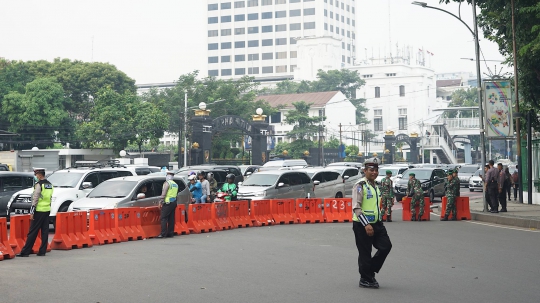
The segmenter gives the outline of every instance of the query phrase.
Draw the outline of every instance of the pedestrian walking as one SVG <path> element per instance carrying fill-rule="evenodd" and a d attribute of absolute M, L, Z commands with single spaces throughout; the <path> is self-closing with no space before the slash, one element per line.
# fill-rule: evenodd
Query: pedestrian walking
<path fill-rule="evenodd" d="M 381 201 L 383 209 L 383 214 L 386 214 L 386 222 L 392 222 L 391 217 L 392 211 L 392 207 L 394 204 L 394 200 L 393 183 L 391 179 L 392 175 L 392 171 L 387 169 L 386 175 L 381 181 L 380 187 L 381 191 Z"/>
<path fill-rule="evenodd" d="M 518 200 L 517 199 L 519 186 L 519 176 L 518 165 L 516 165 L 516 169 L 514 171 L 512 175 L 513 184 L 514 194 L 514 201 Z"/>
<path fill-rule="evenodd" d="M 177 206 L 178 185 L 173 180 L 174 172 L 170 171 L 166 171 L 166 180 L 163 185 L 162 189 L 162 193 L 160 197 L 159 205 L 161 209 L 161 232 L 158 238 L 173 237 L 174 235 L 175 210 Z"/>
<path fill-rule="evenodd" d="M 198 173 L 199 181 L 201 184 L 202 190 L 201 203 L 204 203 L 209 202 L 211 193 L 210 192 L 210 185 L 208 181 L 207 179 L 206 181 L 206 173 L 203 171 L 199 171 Z"/>
<path fill-rule="evenodd" d="M 452 219 L 453 221 L 457 220 L 456 196 L 456 188 L 457 186 L 459 191 L 459 180 L 454 179 L 453 171 L 448 171 L 447 176 L 447 182 L 446 195 L 447 199 L 446 208 L 445 214 L 441 221 L 447 221 L 451 211 L 452 213 Z"/>
<path fill-rule="evenodd" d="M 352 193 L 353 209 L 353 228 L 358 254 L 358 264 L 360 276 L 359 286 L 369 288 L 379 288 L 379 284 L 375 277 L 375 273 L 379 273 L 392 247 L 392 245 L 386 229 L 382 221 L 382 210 L 380 209 L 379 198 L 381 194 L 374 181 L 378 175 L 378 166 L 380 161 L 376 158 L 369 158 L 364 163 L 364 169 L 365 177 L 361 178 L 353 187 Z M 372 257 L 372 247 L 376 247 L 377 251 Z"/>
<path fill-rule="evenodd" d="M 415 178 L 415 173 L 409 173 L 409 180 L 407 190 L 407 196 L 411 198 L 411 203 L 410 207 L 412 218 L 411 216 L 411 221 L 422 221 L 422 217 L 424 213 L 424 208 L 425 204 L 423 191 L 421 187 L 421 184 L 419 180 Z M 417 219 L 416 214 L 415 206 L 419 204 L 419 214 Z"/>
<path fill-rule="evenodd" d="M 500 212 L 507 212 L 506 208 L 507 204 L 506 197 L 506 176 L 502 163 L 498 163 L 497 168 L 498 166 L 498 197 L 501 208 Z"/>
<path fill-rule="evenodd" d="M 504 170 L 505 174 L 505 186 L 504 191 L 506 195 L 507 193 L 508 198 L 507 201 L 510 201 L 511 199 L 511 190 L 513 186 L 513 180 L 508 168 L 507 166 Z"/>
<path fill-rule="evenodd" d="M 484 173 L 480 175 L 481 180 L 482 179 L 485 199 L 487 204 L 489 208 L 491 208 L 490 195 L 489 197 L 488 191 L 486 185 L 487 184 L 486 180 L 487 173 L 490 168 L 490 167 L 487 163 L 484 168 Z"/>
<path fill-rule="evenodd" d="M 51 200 L 53 192 L 53 186 L 45 177 L 45 168 L 34 168 L 34 180 L 36 181 L 32 197 L 32 204 L 30 210 L 30 217 L 31 223 L 25 244 L 20 253 L 16 256 L 21 257 L 28 257 L 31 252 L 37 238 L 39 232 L 41 232 L 41 243 L 37 256 L 45 256 L 48 243 L 49 223 L 49 219 L 51 207 Z"/>
<path fill-rule="evenodd" d="M 486 175 L 486 180 L 485 187 L 487 191 L 489 196 L 490 206 L 491 210 L 489 211 L 492 213 L 498 213 L 499 200 L 498 197 L 498 174 L 499 174 L 498 170 L 494 165 L 494 161 L 490 159 L 489 164 L 489 169 Z"/>

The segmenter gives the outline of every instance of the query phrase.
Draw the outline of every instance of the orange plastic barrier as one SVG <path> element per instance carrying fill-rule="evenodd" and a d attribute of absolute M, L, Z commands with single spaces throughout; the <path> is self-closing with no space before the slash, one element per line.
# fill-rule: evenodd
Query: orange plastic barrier
<path fill-rule="evenodd" d="M 11 246 L 8 241 L 7 230 L 7 219 L 5 218 L 0 218 L 0 260 L 9 259 L 11 259 L 15 257 L 15 253 L 11 247 Z"/>
<path fill-rule="evenodd" d="M 296 203 L 294 199 L 274 199 L 270 201 L 272 216 L 276 224 L 292 224 L 297 223 L 296 213 L 295 209 L 296 207 Z"/>
<path fill-rule="evenodd" d="M 91 210 L 90 213 L 88 223 L 88 233 L 94 245 L 100 245 L 116 243 L 120 242 L 118 234 L 114 226 L 115 215 L 113 209 L 103 209 L 101 210 Z"/>
<path fill-rule="evenodd" d="M 273 225 L 274 221 L 272 216 L 271 205 L 271 200 L 251 200 L 250 215 L 253 226 L 262 226 Z"/>
<path fill-rule="evenodd" d="M 324 213 L 323 215 L 325 222 L 348 222 L 352 221 L 352 198 L 325 198 L 324 201 Z"/>
<path fill-rule="evenodd" d="M 121 208 L 115 209 L 115 219 L 114 224 L 120 238 L 120 241 L 125 241 L 142 240 L 145 236 L 141 224 L 141 209 L 138 207 L 132 207 L 130 208 Z"/>
<path fill-rule="evenodd" d="M 455 199 L 457 216 L 457 220 L 471 220 L 471 216 L 469 202 L 469 197 L 456 197 Z M 442 198 L 442 207 L 440 215 L 440 218 L 444 218 L 444 217 L 446 210 L 447 202 L 447 198 L 446 196 Z M 451 219 L 453 218 L 453 215 L 451 211 L 448 218 Z"/>
<path fill-rule="evenodd" d="M 189 234 L 189 229 L 187 225 L 186 218 L 185 204 L 179 204 L 176 209 L 175 212 L 175 224 L 174 233 L 178 235 L 185 235 Z"/>
<path fill-rule="evenodd" d="M 144 238 L 153 238 L 158 236 L 161 232 L 161 225 L 160 221 L 161 213 L 160 207 L 156 206 L 152 207 L 141 208 L 141 226 L 144 233 Z"/>
<path fill-rule="evenodd" d="M 322 199 L 318 198 L 312 198 L 308 199 L 296 199 L 296 210 L 297 218 L 299 223 L 317 223 L 324 222 L 323 210 L 323 206 Z"/>
<path fill-rule="evenodd" d="M 232 223 L 234 227 L 242 228 L 243 227 L 248 227 L 252 226 L 251 219 L 249 215 L 249 201 L 233 201 L 229 203 L 229 216 Z"/>
<path fill-rule="evenodd" d="M 74 248 L 92 247 L 93 245 L 87 229 L 87 212 L 59 212 L 56 216 L 56 227 L 54 236 L 51 245 L 52 249 L 59 250 L 70 250 Z"/>
<path fill-rule="evenodd" d="M 403 197 L 401 202 L 403 207 L 402 214 L 402 220 L 405 221 L 411 221 L 411 217 L 412 217 L 410 209 L 411 201 L 411 197 Z M 429 197 L 424 197 L 424 213 L 422 217 L 422 221 L 430 221 L 430 211 L 431 213 L 430 205 L 431 205 Z M 416 205 L 415 208 L 416 214 L 418 218 L 419 210 L 419 205 Z"/>
<path fill-rule="evenodd" d="M 15 254 L 20 253 L 25 244 L 29 232 L 30 226 L 30 214 L 26 215 L 14 215 L 10 217 L 10 230 L 9 243 Z M 36 240 L 32 249 L 32 253 L 38 253 L 41 242 L 41 231 L 39 231 Z M 46 252 L 50 252 L 51 250 L 50 244 L 48 244 Z"/>
<path fill-rule="evenodd" d="M 229 215 L 229 207 L 228 202 L 217 202 L 212 204 L 212 221 L 218 231 L 222 230 L 226 230 L 233 229 L 234 226 Z"/>
<path fill-rule="evenodd" d="M 189 231 L 192 233 L 211 232 L 216 230 L 216 226 L 214 224 L 212 220 L 212 203 L 207 203 L 203 204 L 189 204 L 188 209 L 188 222 Z"/>

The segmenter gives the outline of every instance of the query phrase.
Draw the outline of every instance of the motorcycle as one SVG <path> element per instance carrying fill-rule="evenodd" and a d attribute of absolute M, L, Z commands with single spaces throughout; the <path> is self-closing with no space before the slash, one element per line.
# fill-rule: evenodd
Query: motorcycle
<path fill-rule="evenodd" d="M 227 201 L 226 198 L 231 196 L 231 194 L 227 192 L 217 192 L 215 197 L 214 202 L 225 202 Z"/>

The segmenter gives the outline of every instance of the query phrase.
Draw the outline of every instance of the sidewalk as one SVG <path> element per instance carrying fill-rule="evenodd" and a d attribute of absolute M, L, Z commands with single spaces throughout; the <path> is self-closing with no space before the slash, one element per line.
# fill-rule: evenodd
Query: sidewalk
<path fill-rule="evenodd" d="M 478 199 L 471 199 L 469 202 L 472 220 L 504 225 L 514 226 L 518 227 L 534 229 L 540 229 L 540 205 L 534 204 L 531 205 L 526 203 L 526 201 L 522 204 L 515 201 L 508 201 L 507 206 L 507 213 L 502 212 L 496 213 L 483 212 L 484 208 L 481 197 Z M 440 214 L 440 203 L 437 208 L 433 210 Z"/>

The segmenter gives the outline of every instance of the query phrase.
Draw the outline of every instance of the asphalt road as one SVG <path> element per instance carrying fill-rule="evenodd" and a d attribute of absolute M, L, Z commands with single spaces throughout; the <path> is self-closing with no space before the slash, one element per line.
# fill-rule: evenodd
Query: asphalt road
<path fill-rule="evenodd" d="M 540 233 L 517 229 L 496 227 L 466 222 L 399 222 L 400 210 L 394 213 L 395 222 L 386 224 L 394 246 L 378 278 L 381 286 L 379 290 L 358 288 L 357 253 L 350 223 L 291 225 L 240 229 L 199 235 L 179 236 L 172 239 L 151 239 L 69 251 L 54 251 L 43 257 L 18 258 L 0 262 L 0 302 L 259 302 L 509 302 L 537 302 L 540 295 L 538 284 L 540 276 Z"/>

